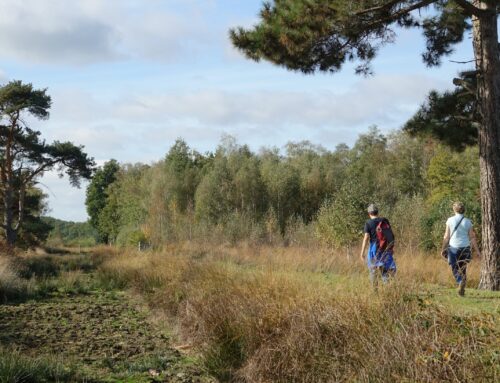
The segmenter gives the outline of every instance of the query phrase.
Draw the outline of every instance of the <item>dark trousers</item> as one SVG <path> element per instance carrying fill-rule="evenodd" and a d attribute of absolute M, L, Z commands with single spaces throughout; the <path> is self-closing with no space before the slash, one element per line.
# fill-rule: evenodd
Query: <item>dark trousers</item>
<path fill-rule="evenodd" d="M 463 280 L 464 284 L 466 281 L 466 277 L 467 265 L 471 259 L 471 250 L 469 246 L 464 248 L 459 248 L 454 250 L 450 247 L 448 254 L 448 262 L 451 268 L 457 284 L 460 284 Z"/>

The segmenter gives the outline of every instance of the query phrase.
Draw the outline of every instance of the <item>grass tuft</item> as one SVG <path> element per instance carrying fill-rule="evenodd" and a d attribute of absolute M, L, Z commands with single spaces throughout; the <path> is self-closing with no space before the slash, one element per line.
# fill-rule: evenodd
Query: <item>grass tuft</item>
<path fill-rule="evenodd" d="M 24 356 L 16 351 L 0 349 L 0 383 L 28 383 L 51 382 L 73 382 L 78 381 L 77 373 L 73 367 L 69 367 L 54 359 L 40 358 L 32 358 Z"/>

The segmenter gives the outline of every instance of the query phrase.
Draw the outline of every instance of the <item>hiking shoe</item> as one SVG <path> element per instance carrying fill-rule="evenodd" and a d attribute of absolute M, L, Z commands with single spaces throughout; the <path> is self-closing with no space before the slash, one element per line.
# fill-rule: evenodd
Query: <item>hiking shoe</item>
<path fill-rule="evenodd" d="M 458 292 L 458 293 L 460 296 L 464 296 L 465 294 L 465 286 L 466 284 L 464 280 L 462 280 L 459 285 Z"/>

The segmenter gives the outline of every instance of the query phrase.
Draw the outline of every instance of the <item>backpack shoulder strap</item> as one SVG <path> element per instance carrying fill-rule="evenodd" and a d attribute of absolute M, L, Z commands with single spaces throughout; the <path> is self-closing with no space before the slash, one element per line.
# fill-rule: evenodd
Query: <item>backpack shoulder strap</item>
<path fill-rule="evenodd" d="M 454 233 L 455 233 L 463 219 L 465 218 L 463 215 L 462 217 L 458 222 L 455 227 L 450 236 L 450 241 L 452 237 Z"/>

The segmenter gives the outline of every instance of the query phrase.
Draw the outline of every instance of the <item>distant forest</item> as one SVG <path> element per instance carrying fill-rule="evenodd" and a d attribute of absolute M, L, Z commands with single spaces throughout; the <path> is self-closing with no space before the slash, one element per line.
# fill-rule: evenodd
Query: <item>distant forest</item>
<path fill-rule="evenodd" d="M 360 239 L 368 203 L 376 203 L 393 224 L 399 244 L 430 250 L 440 245 L 446 217 L 451 215 L 451 202 L 458 199 L 466 203 L 467 213 L 481 233 L 478 146 L 472 145 L 459 151 L 453 150 L 431 137 L 414 137 L 401 130 L 384 135 L 374 126 L 365 133 L 360 135 L 352 148 L 340 143 L 333 151 L 306 141 L 287 144 L 283 150 L 276 148 L 263 148 L 256 152 L 231 137 L 224 137 L 215 151 L 203 154 L 191 149 L 184 140 L 178 139 L 162 160 L 152 164 L 120 164 L 113 160 L 98 169 L 87 190 L 87 210 L 100 242 L 129 245 L 145 242 L 157 247 L 173 242 L 189 240 L 220 243 L 229 242 L 321 244 L 348 249 Z"/>
<path fill-rule="evenodd" d="M 47 238 L 47 244 L 53 246 L 94 246 L 97 242 L 97 231 L 87 222 L 77 222 L 65 221 L 49 217 L 42 217 L 42 221 L 52 228 Z"/>

